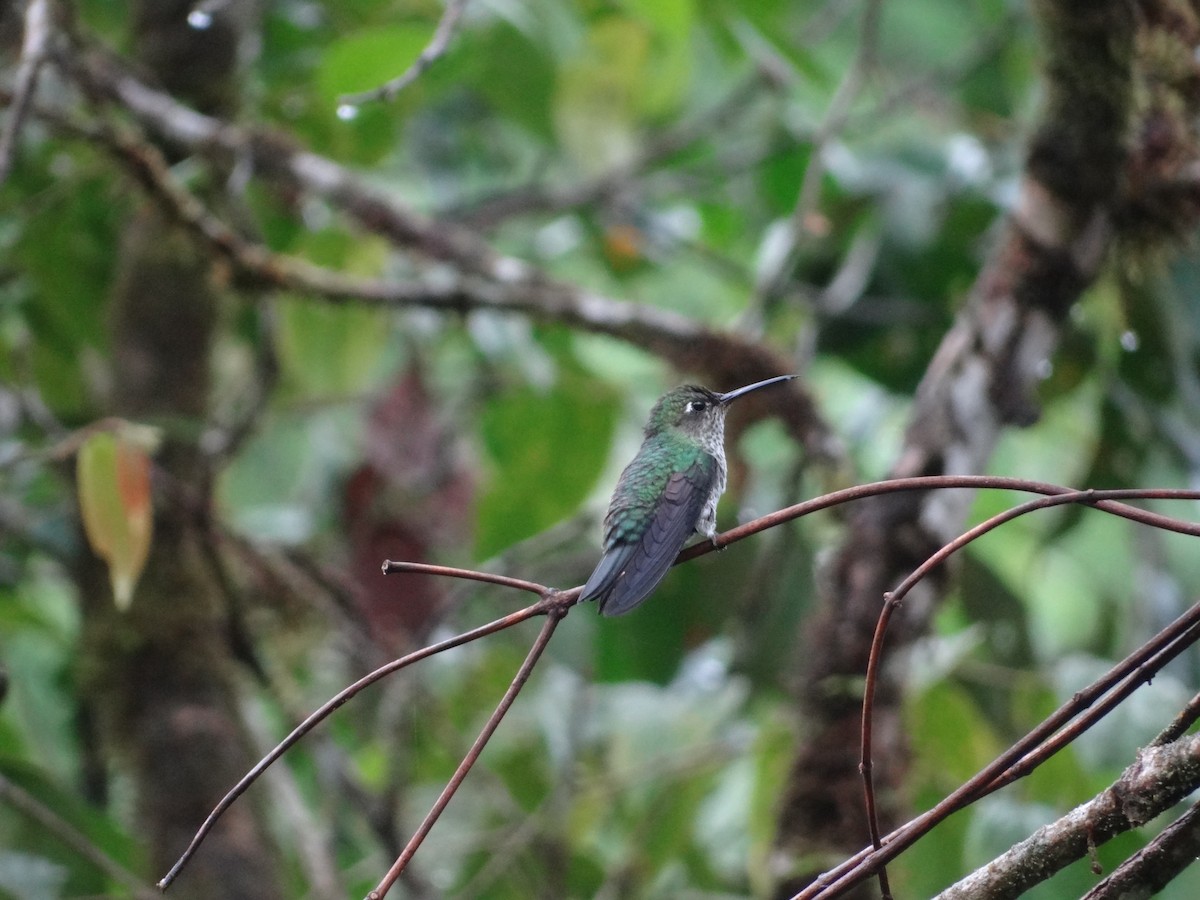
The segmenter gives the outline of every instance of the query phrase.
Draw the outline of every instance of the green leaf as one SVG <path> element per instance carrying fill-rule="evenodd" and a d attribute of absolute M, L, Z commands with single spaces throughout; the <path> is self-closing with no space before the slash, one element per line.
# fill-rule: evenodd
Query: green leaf
<path fill-rule="evenodd" d="M 678 103 L 686 90 L 691 73 L 692 31 L 694 20 L 694 6 L 692 0 L 625 0 L 625 5 L 636 18 L 648 24 L 651 30 L 652 52 L 646 64 L 645 76 L 639 96 L 639 107 L 646 116 L 657 116 L 667 112 Z"/>
<path fill-rule="evenodd" d="M 81 416 L 88 404 L 91 387 L 82 363 L 98 350 L 105 351 L 105 304 L 100 300 L 112 278 L 115 254 L 117 216 L 121 210 L 107 182 L 74 178 L 46 186 L 36 203 L 24 203 L 26 213 L 13 255 L 17 267 L 29 280 L 29 298 L 19 311 L 33 338 L 30 351 L 33 372 L 39 394 L 59 416 Z"/>
<path fill-rule="evenodd" d="M 315 150 L 358 165 L 374 164 L 396 147 L 399 137 L 397 123 L 415 109 L 426 92 L 427 78 L 420 79 L 388 103 L 374 102 L 357 105 L 343 103 L 340 98 L 344 95 L 373 89 L 402 74 L 426 45 L 432 33 L 433 23 L 420 23 L 378 28 L 341 38 L 324 50 L 321 63 L 315 75 L 316 95 L 311 107 L 297 124 L 304 129 Z"/>
<path fill-rule="evenodd" d="M 556 385 L 544 393 L 530 386 L 495 399 L 482 411 L 481 436 L 493 464 L 491 478 L 479 501 L 476 555 L 484 559 L 517 542 L 531 536 L 571 514 L 588 495 L 607 461 L 618 406 L 614 392 L 572 370 L 563 368 Z"/>
<path fill-rule="evenodd" d="M 940 681 L 907 703 L 906 714 L 908 729 L 918 756 L 917 774 L 935 790 L 952 790 L 993 759 L 1003 747 L 978 708 L 963 690 L 952 683 Z"/>
<path fill-rule="evenodd" d="M 587 171 L 600 171 L 627 161 L 636 150 L 641 120 L 661 115 L 678 103 L 685 87 L 690 63 L 686 44 L 654 30 L 644 21 L 611 15 L 590 28 L 584 50 L 562 67 L 554 101 L 554 122 L 564 149 Z"/>
<path fill-rule="evenodd" d="M 375 28 L 339 39 L 326 49 L 317 77 L 318 89 L 332 110 L 341 95 L 373 89 L 399 76 L 412 64 L 427 45 L 432 36 L 435 22 L 405 24 L 384 28 Z"/>
<path fill-rule="evenodd" d="M 387 314 L 381 310 L 359 307 L 335 307 L 325 303 L 297 299 L 282 306 L 280 316 L 280 351 L 288 381 L 304 394 L 319 396 L 344 396 L 359 392 L 371 384 L 377 375 L 390 337 Z"/>
<path fill-rule="evenodd" d="M 554 63 L 543 47 L 530 41 L 519 31 L 502 23 L 480 35 L 463 34 L 464 76 L 492 105 L 503 116 L 518 123 L 543 138 L 551 137 L 553 130 L 550 114 L 555 78 Z"/>

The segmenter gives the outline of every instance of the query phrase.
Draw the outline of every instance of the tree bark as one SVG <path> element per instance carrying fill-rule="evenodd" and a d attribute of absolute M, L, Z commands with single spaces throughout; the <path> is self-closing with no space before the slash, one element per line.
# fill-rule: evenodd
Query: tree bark
<path fill-rule="evenodd" d="M 1049 0 L 1036 4 L 1047 53 L 1047 104 L 1033 138 L 1018 198 L 955 326 L 947 333 L 920 386 L 902 450 L 891 476 L 982 473 L 1003 429 L 1030 425 L 1039 416 L 1035 392 L 1054 351 L 1066 313 L 1098 272 L 1110 244 L 1112 210 L 1121 185 L 1130 115 L 1134 17 L 1129 0 Z M 780 813 L 775 861 L 776 896 L 790 897 L 831 865 L 869 842 L 859 764 L 861 686 L 874 631 L 885 593 L 962 529 L 971 500 L 970 492 L 946 491 L 928 495 L 908 494 L 876 498 L 859 505 L 823 584 L 816 614 L 809 624 L 799 707 L 805 735 L 793 762 Z M 907 748 L 901 721 L 902 682 L 894 666 L 885 666 L 877 693 L 874 718 L 874 776 L 884 832 L 902 815 Z M 943 574 L 927 580 L 905 601 L 888 634 L 885 654 L 892 656 L 923 634 L 946 588 Z"/>
<path fill-rule="evenodd" d="M 87 704 L 109 767 L 129 780 L 134 797 L 135 833 L 144 836 L 152 879 L 164 875 L 218 799 L 255 762 L 239 720 L 236 664 L 231 650 L 227 601 L 207 561 L 204 522 L 214 472 L 196 443 L 208 406 L 210 351 L 218 318 L 219 290 L 212 280 L 210 263 L 157 209 L 146 207 L 126 225 L 110 302 L 110 333 L 114 361 L 109 408 L 112 414 L 162 426 L 166 439 L 155 460 L 155 517 L 152 550 L 128 612 L 117 612 L 99 561 L 85 559 L 78 571 L 84 606 L 84 636 L 79 666 Z M 165 85 L 205 108 L 230 113 L 235 94 L 237 48 L 252 20 L 253 3 L 221 5 L 206 28 L 188 26 L 189 0 L 143 0 L 134 11 L 136 48 L 142 61 Z M 171 891 L 176 897 L 272 900 L 282 897 L 278 862 L 252 803 L 239 803 L 226 815 Z"/>

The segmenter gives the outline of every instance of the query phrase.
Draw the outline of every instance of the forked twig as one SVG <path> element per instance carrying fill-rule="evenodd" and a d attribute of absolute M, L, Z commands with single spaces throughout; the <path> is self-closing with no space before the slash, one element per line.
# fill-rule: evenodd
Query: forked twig
<path fill-rule="evenodd" d="M 454 795 L 530 676 L 555 630 L 568 611 L 569 606 L 559 605 L 550 609 L 541 631 L 504 695 L 465 756 L 426 816 L 383 879 L 367 896 L 367 900 L 381 900 L 402 873 Z"/>
<path fill-rule="evenodd" d="M 364 689 L 389 675 L 423 659 L 508 628 L 556 608 L 555 604 L 563 605 L 565 595 L 555 594 L 547 589 L 547 594 L 536 603 L 486 624 L 413 652 L 380 667 L 341 691 L 302 721 L 292 732 L 250 770 L 222 799 L 205 820 L 179 859 L 163 879 L 158 882 L 159 889 L 165 891 L 194 854 L 220 817 L 263 772 L 304 736 L 333 712 Z"/>

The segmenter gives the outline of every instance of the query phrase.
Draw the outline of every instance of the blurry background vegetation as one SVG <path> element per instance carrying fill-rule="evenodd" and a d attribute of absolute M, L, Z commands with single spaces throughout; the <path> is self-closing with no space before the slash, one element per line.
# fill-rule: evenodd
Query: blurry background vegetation
<path fill-rule="evenodd" d="M 205 156 L 158 137 L 51 62 L 0 196 L 0 768 L 0 896 L 26 899 L 131 894 L 116 868 L 152 883 L 224 789 L 311 708 L 383 660 L 526 602 L 498 588 L 377 574 L 384 557 L 497 570 L 569 588 L 595 564 L 603 506 L 656 395 L 683 380 L 709 380 L 703 359 L 682 372 L 646 343 L 560 318 L 347 303 L 249 284 L 218 255 L 174 225 L 115 153 L 69 126 L 99 120 L 159 142 L 173 177 L 243 235 L 287 255 L 362 278 L 454 280 L 457 263 L 408 252 L 300 187 L 255 179 L 247 159 Z M 444 7 L 432 0 L 115 3 L 81 0 L 53 5 L 90 54 L 101 44 L 185 102 L 350 167 L 373 189 L 584 291 L 665 310 L 769 348 L 805 379 L 829 438 L 807 448 L 764 407 L 733 429 L 733 484 L 720 513 L 726 526 L 893 468 L 918 382 L 969 291 L 1019 177 L 1038 104 L 1042 50 L 1028 5 L 1012 0 L 908 0 L 876 6 L 845 0 L 471 1 L 445 55 L 391 103 L 341 101 L 398 75 L 430 41 Z M 777 529 L 675 570 L 638 614 L 610 621 L 578 608 L 396 894 L 415 897 L 745 897 L 773 892 L 784 781 L 806 726 L 793 701 L 823 558 L 838 541 L 839 516 L 827 514 Z M 1095 514 L 1061 511 L 1016 521 L 968 552 L 930 631 L 908 649 L 902 725 L 909 754 L 899 808 L 927 808 L 1197 597 L 1196 544 Z M 457 763 L 533 639 L 530 625 L 433 659 L 358 698 L 294 750 L 239 806 L 254 837 L 203 850 L 173 890 L 183 897 L 360 897 L 375 883 Z M 1118 255 L 1069 315 L 1059 351 L 1044 363 L 1041 421 L 1003 434 L 988 470 L 1078 486 L 1194 486 L 1200 467 L 1200 261 L 1186 240 Z M 954 818 L 894 865 L 900 897 L 927 897 L 1109 784 L 1195 691 L 1197 658 L 1188 656 L 1032 777 Z M 71 453 L 77 430 L 113 414 L 162 429 L 153 482 L 157 523 L 150 563 L 127 613 L 117 613 L 80 527 Z M 1074 897 L 1095 881 L 1085 860 L 1034 893 Z M 1 5 L 8 72 L 19 58 L 20 3 Z M 1099 850 L 1106 870 L 1153 834 L 1154 826 Z M 1013 502 L 991 494 L 976 499 L 975 519 Z M 1177 898 L 1200 890 L 1194 873 L 1171 886 Z M 68 827 L 111 866 L 65 842 Z M 49 826 L 21 803 L 60 817 Z"/>

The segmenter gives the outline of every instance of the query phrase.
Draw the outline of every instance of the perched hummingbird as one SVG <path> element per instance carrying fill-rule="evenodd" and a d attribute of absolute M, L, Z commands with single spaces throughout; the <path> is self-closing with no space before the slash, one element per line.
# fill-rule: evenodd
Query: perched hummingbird
<path fill-rule="evenodd" d="M 600 612 L 608 617 L 626 613 L 642 603 L 666 573 L 693 531 L 715 541 L 717 503 L 727 484 L 727 467 L 724 446 L 725 416 L 730 402 L 748 393 L 796 377 L 787 375 L 770 378 L 726 393 L 717 393 L 695 385 L 680 386 L 663 395 L 652 408 L 640 449 L 618 480 L 604 523 L 604 554 L 583 588 L 579 602 L 598 599 Z"/>

